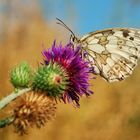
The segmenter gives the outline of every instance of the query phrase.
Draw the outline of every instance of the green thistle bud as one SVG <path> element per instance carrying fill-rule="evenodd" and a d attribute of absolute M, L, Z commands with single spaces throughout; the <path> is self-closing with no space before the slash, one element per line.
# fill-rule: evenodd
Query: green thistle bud
<path fill-rule="evenodd" d="M 10 74 L 10 78 L 11 82 L 15 88 L 24 88 L 29 86 L 30 78 L 30 71 L 31 71 L 29 66 L 28 63 L 24 62 L 18 65 L 12 70 Z"/>
<path fill-rule="evenodd" d="M 53 63 L 55 64 L 50 63 L 49 65 L 42 66 L 41 65 L 38 69 L 33 78 L 33 81 L 32 86 L 34 90 L 39 90 L 43 92 L 47 92 L 45 93 L 49 96 L 57 97 L 61 97 L 67 87 L 68 83 L 67 80 L 68 82 L 68 77 L 65 71 L 62 67 L 57 64 Z"/>

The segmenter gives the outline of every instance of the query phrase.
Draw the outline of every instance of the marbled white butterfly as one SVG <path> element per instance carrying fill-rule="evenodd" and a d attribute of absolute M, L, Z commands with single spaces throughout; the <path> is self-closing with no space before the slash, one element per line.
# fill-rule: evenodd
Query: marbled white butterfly
<path fill-rule="evenodd" d="M 70 39 L 72 43 L 76 46 L 80 44 L 82 52 L 82 54 L 86 54 L 84 56 L 90 63 L 91 61 L 91 65 L 94 69 L 95 73 L 100 75 L 101 76 L 107 81 L 109 82 L 120 81 L 131 75 L 134 68 L 136 67 L 138 59 L 140 56 L 140 31 L 139 29 L 131 28 L 112 28 L 89 33 L 81 38 L 80 39 L 76 37 L 74 33 L 68 27 L 64 22 L 59 19 L 56 20 L 60 21 L 57 23 L 63 26 L 71 32 L 71 36 Z"/>

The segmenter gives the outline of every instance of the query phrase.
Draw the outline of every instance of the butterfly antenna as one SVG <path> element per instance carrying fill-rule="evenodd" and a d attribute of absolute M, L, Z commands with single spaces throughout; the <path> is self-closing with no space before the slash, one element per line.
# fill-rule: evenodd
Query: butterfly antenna
<path fill-rule="evenodd" d="M 75 35 L 71 29 L 61 20 L 57 18 L 55 19 L 59 21 L 57 22 L 56 23 L 62 26 L 72 33 L 73 36 L 75 36 Z"/>

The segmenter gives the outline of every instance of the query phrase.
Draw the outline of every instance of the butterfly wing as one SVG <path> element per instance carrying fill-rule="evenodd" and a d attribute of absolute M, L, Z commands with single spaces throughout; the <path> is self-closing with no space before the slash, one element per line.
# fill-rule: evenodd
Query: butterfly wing
<path fill-rule="evenodd" d="M 103 30 L 95 32 L 89 33 L 90 34 L 83 36 L 80 40 L 81 45 L 82 43 L 82 50 L 86 53 L 85 58 L 92 63 L 91 64 L 91 65 L 94 69 L 95 73 L 100 74 L 103 78 L 109 82 L 120 81 L 131 75 L 133 70 L 137 64 L 137 61 L 140 56 L 140 30 L 131 28 L 113 28 L 111 29 Z"/>

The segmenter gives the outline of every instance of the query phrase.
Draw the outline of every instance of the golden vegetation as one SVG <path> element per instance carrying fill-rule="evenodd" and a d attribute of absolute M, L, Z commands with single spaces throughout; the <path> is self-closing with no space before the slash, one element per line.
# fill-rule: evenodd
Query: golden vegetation
<path fill-rule="evenodd" d="M 99 77 L 91 82 L 94 93 L 91 97 L 87 98 L 83 97 L 81 101 L 81 109 L 76 109 L 69 105 L 65 105 L 62 103 L 58 103 L 58 110 L 57 115 L 55 120 L 49 123 L 43 128 L 39 130 L 37 129 L 31 129 L 29 134 L 22 137 L 22 139 L 31 140 L 31 139 L 38 140 L 38 139 L 43 140 L 140 140 L 140 84 L 139 86 L 140 78 L 140 74 L 139 70 L 140 66 L 138 66 L 131 77 L 126 79 L 125 81 L 111 84 L 109 84 L 103 80 Z M 53 41 L 57 35 L 55 29 L 51 29 L 48 24 L 46 24 L 40 16 L 36 16 L 25 24 L 20 24 L 16 26 L 10 31 L 6 32 L 4 39 L 0 41 L 0 97 L 7 95 L 12 89 L 8 78 L 8 74 L 11 68 L 16 64 L 26 59 L 33 67 L 37 66 L 37 63 L 41 61 L 42 57 L 40 53 L 42 49 L 41 44 L 44 43 L 46 47 L 50 47 Z M 0 130 L 0 140 L 20 140 L 21 137 L 14 133 L 12 127 L 8 127 Z M 4 116 L 8 112 L 1 111 L 0 116 Z"/>

